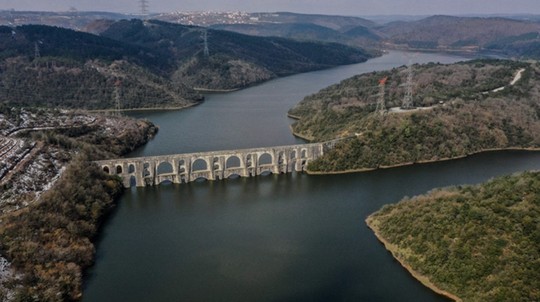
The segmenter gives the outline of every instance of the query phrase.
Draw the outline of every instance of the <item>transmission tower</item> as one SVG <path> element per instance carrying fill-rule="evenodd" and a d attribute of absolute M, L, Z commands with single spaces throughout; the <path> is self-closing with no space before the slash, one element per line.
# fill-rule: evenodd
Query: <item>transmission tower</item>
<path fill-rule="evenodd" d="M 39 44 L 40 43 L 36 42 L 34 44 L 34 59 L 36 59 L 36 60 L 40 58 L 41 57 L 40 52 Z"/>
<path fill-rule="evenodd" d="M 114 87 L 115 87 L 114 91 L 115 105 L 116 105 L 115 110 L 115 115 L 120 115 L 121 107 L 121 91 L 122 83 L 120 79 L 117 79 L 115 82 Z"/>
<path fill-rule="evenodd" d="M 204 48 L 203 52 L 205 57 L 208 57 L 209 55 L 208 38 L 208 34 L 207 30 L 204 30 L 202 34 L 202 38 L 204 43 Z"/>
<path fill-rule="evenodd" d="M 413 85 L 414 87 L 413 78 L 413 67 L 412 62 L 413 61 L 409 60 L 409 64 L 407 70 L 407 81 L 404 86 L 405 88 L 405 93 L 401 108 L 404 109 L 410 109 L 414 108 L 413 95 Z"/>
<path fill-rule="evenodd" d="M 38 68 L 38 59 L 41 58 L 40 49 L 39 44 L 43 42 L 40 41 L 36 41 L 34 44 L 34 66 L 37 70 Z M 41 71 L 39 68 L 39 77 L 41 77 Z"/>
<path fill-rule="evenodd" d="M 386 112 L 385 99 L 385 86 L 388 79 L 388 77 L 385 77 L 379 80 L 379 90 L 378 99 L 375 112 L 381 115 L 382 115 Z"/>
<path fill-rule="evenodd" d="M 139 0 L 139 6 L 141 14 L 141 15 L 145 16 L 148 15 L 148 10 L 149 6 L 148 4 L 148 0 Z"/>

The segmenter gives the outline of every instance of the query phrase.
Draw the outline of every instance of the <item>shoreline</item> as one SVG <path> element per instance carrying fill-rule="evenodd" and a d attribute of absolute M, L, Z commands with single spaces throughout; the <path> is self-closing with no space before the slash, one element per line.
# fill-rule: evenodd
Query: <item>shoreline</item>
<path fill-rule="evenodd" d="M 424 164 L 442 162 L 456 160 L 483 153 L 495 152 L 506 151 L 519 151 L 536 152 L 540 152 L 540 147 L 530 147 L 526 148 L 520 147 L 510 147 L 508 148 L 493 148 L 485 149 L 475 152 L 460 156 L 453 157 L 449 158 L 444 158 L 432 160 L 422 160 L 414 162 L 410 162 L 392 165 L 384 166 L 384 165 L 373 168 L 364 168 L 354 169 L 339 171 L 316 171 L 306 170 L 306 173 L 310 175 L 334 175 L 354 173 L 366 172 L 385 169 L 389 169 L 415 165 L 420 164 Z"/>
<path fill-rule="evenodd" d="M 304 140 L 308 143 L 310 143 L 314 141 L 314 139 L 312 136 L 311 138 L 307 136 L 299 134 L 293 131 L 292 125 L 289 126 L 292 135 L 296 137 Z"/>
<path fill-rule="evenodd" d="M 367 225 L 373 232 L 376 237 L 384 246 L 387 251 L 391 253 L 392 257 L 399 262 L 401 266 L 409 272 L 414 278 L 427 287 L 438 294 L 457 302 L 462 302 L 462 299 L 455 295 L 436 286 L 428 277 L 423 275 L 416 271 L 402 259 L 397 256 L 397 246 L 387 241 L 380 233 L 378 227 L 373 223 L 374 219 L 372 217 L 373 214 L 366 218 L 365 222 Z"/>
<path fill-rule="evenodd" d="M 309 143 L 313 142 L 315 139 L 316 138 L 310 137 L 306 136 L 308 135 L 303 135 L 294 131 L 293 126 L 294 125 L 289 125 L 289 127 L 290 131 L 293 136 L 304 140 L 308 142 Z M 293 115 L 289 113 L 287 113 L 287 117 L 292 119 L 295 120 L 299 120 L 302 119 L 298 116 Z"/>
<path fill-rule="evenodd" d="M 193 90 L 204 93 L 225 93 L 238 91 L 244 88 L 221 89 L 212 89 L 206 88 L 194 87 Z"/>
<path fill-rule="evenodd" d="M 483 55 L 489 55 L 491 52 L 484 52 L 480 49 L 474 48 L 443 48 L 439 49 L 427 48 L 418 48 L 402 45 L 390 43 L 388 44 L 384 44 L 384 48 L 389 50 L 398 51 L 412 52 L 433 53 L 443 53 L 453 55 L 459 55 L 467 57 L 475 57 Z"/>
<path fill-rule="evenodd" d="M 287 117 L 288 117 L 295 120 L 300 120 L 301 118 L 301 117 L 294 115 L 293 115 L 289 113 L 287 113 Z"/>
<path fill-rule="evenodd" d="M 148 107 L 136 108 L 124 109 L 118 110 L 121 112 L 128 112 L 149 111 L 154 111 L 158 110 L 169 111 L 181 110 L 186 109 L 200 105 L 203 101 L 198 101 L 196 102 L 188 105 L 167 107 L 168 106 L 160 107 Z M 116 112 L 116 110 L 114 109 L 98 109 L 94 110 L 86 110 L 86 112 L 91 113 L 105 113 Z"/>

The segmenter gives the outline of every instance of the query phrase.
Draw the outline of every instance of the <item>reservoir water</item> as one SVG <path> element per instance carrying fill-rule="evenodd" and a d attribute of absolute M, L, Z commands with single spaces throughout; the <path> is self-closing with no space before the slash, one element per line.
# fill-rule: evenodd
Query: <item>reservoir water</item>
<path fill-rule="evenodd" d="M 531 169 L 540 169 L 540 153 L 510 151 L 480 154 L 459 160 L 347 175 L 310 176 L 303 174 L 275 175 L 219 181 L 129 189 L 123 196 L 116 210 L 105 225 L 98 243 L 96 264 L 86 277 L 83 302 L 119 301 L 396 301 L 446 301 L 415 280 L 394 260 L 365 225 L 364 219 L 385 204 L 396 202 L 405 197 L 424 193 L 435 187 L 479 183 L 496 176 Z M 401 66 L 409 61 L 407 53 L 391 52 L 385 56 L 363 63 L 282 78 L 234 93 L 208 95 L 205 102 L 199 106 L 182 111 L 137 113 L 132 115 L 147 118 L 161 127 L 156 139 L 129 156 L 154 155 L 292 144 L 302 142 L 291 135 L 286 111 L 307 95 L 355 74 Z M 412 61 L 451 63 L 464 58 L 438 54 L 416 54 Z"/>

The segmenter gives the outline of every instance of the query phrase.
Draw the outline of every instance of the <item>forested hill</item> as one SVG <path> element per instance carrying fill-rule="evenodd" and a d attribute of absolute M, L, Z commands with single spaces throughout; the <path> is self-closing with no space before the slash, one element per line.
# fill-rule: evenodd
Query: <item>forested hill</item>
<path fill-rule="evenodd" d="M 56 57 L 83 62 L 95 59 L 110 61 L 125 59 L 131 62 L 151 69 L 155 71 L 161 70 L 167 66 L 167 62 L 166 58 L 159 58 L 152 48 L 147 49 L 91 34 L 58 27 L 39 25 L 25 25 L 14 28 L 4 26 L 0 26 L 0 58 L 3 59 L 10 57 L 19 56 L 34 57 L 36 53 L 36 43 L 39 48 L 39 53 L 41 57 Z"/>
<path fill-rule="evenodd" d="M 122 109 L 141 108 L 155 108 L 172 107 L 179 108 L 192 105 L 203 98 L 191 88 L 181 83 L 172 83 L 166 72 L 170 63 L 166 57 L 160 56 L 153 50 L 86 33 L 61 28 L 38 25 L 25 25 L 13 29 L 9 27 L 0 27 L 0 101 L 11 106 L 27 106 L 84 109 L 115 109 L 115 85 L 120 85 L 118 90 L 122 103 Z"/>
<path fill-rule="evenodd" d="M 427 285 L 456 295 L 464 301 L 540 301 L 540 172 L 528 172 L 518 175 L 501 177 L 477 186 L 463 186 L 434 190 L 425 195 L 404 200 L 398 204 L 386 206 L 366 219 L 369 225 L 397 259 L 410 269 L 417 278 Z"/>
<path fill-rule="evenodd" d="M 338 65 L 362 62 L 371 56 L 363 50 L 333 43 L 301 42 L 283 38 L 267 37 L 256 37 L 226 31 L 207 29 L 201 27 L 187 26 L 158 21 L 124 20 L 112 24 L 108 29 L 101 33 L 102 36 L 146 48 L 151 48 L 162 56 L 166 56 L 176 61 L 175 70 L 171 76 L 175 79 L 180 79 L 191 86 L 212 89 L 231 89 L 240 88 L 279 76 L 315 70 Z M 204 53 L 205 46 L 204 39 L 205 34 L 207 38 L 208 54 Z"/>
<path fill-rule="evenodd" d="M 475 51 L 496 53 L 508 56 L 535 58 L 540 58 L 540 23 L 536 22 L 494 17 L 487 18 L 475 17 L 432 16 L 418 21 L 408 22 L 396 22 L 387 24 L 377 29 L 384 35 L 389 45 L 394 47 L 399 46 L 411 49 L 416 49 L 450 51 Z"/>
<path fill-rule="evenodd" d="M 123 109 L 140 108 L 178 108 L 193 105 L 202 98 L 193 88 L 216 89 L 238 89 L 279 76 L 365 61 L 369 56 L 359 49 L 336 44 L 307 43 L 277 38 L 259 38 L 223 31 L 211 30 L 207 32 L 209 53 L 205 56 L 202 35 L 206 30 L 202 28 L 177 25 L 159 21 L 124 20 L 108 24 L 108 28 L 101 36 L 55 27 L 36 25 L 27 25 L 14 28 L 0 26 L 0 99 L 9 105 L 97 109 L 109 109 L 115 106 L 115 96 L 119 93 Z"/>
<path fill-rule="evenodd" d="M 331 172 L 370 169 L 461 157 L 484 150 L 514 148 L 540 148 L 540 64 L 498 60 L 478 60 L 448 65 L 436 64 L 416 65 L 412 66 L 414 83 L 413 90 L 414 110 L 401 111 L 399 107 L 404 97 L 408 72 L 405 66 L 391 70 L 355 76 L 307 97 L 288 113 L 299 120 L 293 126 L 293 131 L 300 136 L 316 141 L 320 141 L 341 137 L 353 137 L 344 141 L 318 160 L 311 162 L 309 167 L 310 171 Z M 375 113 L 379 90 L 378 83 L 383 78 L 387 79 L 385 90 L 385 105 L 388 110 L 384 113 Z"/>
<path fill-rule="evenodd" d="M 249 14 L 251 20 L 242 22 L 227 22 L 210 24 L 212 28 L 227 30 L 251 35 L 262 36 L 273 36 L 290 38 L 302 41 L 318 41 L 335 42 L 343 44 L 358 46 L 374 51 L 380 48 L 379 42 L 382 38 L 377 31 L 373 30 L 378 24 L 363 18 L 347 16 L 317 15 L 280 12 L 274 13 L 263 13 Z"/>

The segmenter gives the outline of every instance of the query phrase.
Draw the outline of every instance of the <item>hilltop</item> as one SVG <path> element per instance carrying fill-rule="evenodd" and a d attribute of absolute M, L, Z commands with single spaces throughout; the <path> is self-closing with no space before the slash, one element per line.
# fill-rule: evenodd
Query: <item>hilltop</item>
<path fill-rule="evenodd" d="M 377 72 L 356 76 L 324 89 L 317 93 L 307 97 L 288 113 L 299 120 L 292 127 L 295 134 L 314 141 L 322 141 L 339 137 L 350 137 L 322 157 L 308 165 L 311 172 L 337 172 L 361 170 L 455 158 L 486 150 L 514 148 L 535 149 L 540 147 L 540 84 L 537 80 L 540 73 L 540 64 L 497 60 L 478 60 L 448 65 L 436 64 L 413 65 L 415 86 L 413 92 L 416 109 L 403 111 L 398 109 L 404 97 L 407 70 L 405 66 L 387 71 Z M 378 95 L 378 81 L 387 76 L 386 101 L 387 113 L 381 114 L 375 112 Z"/>

